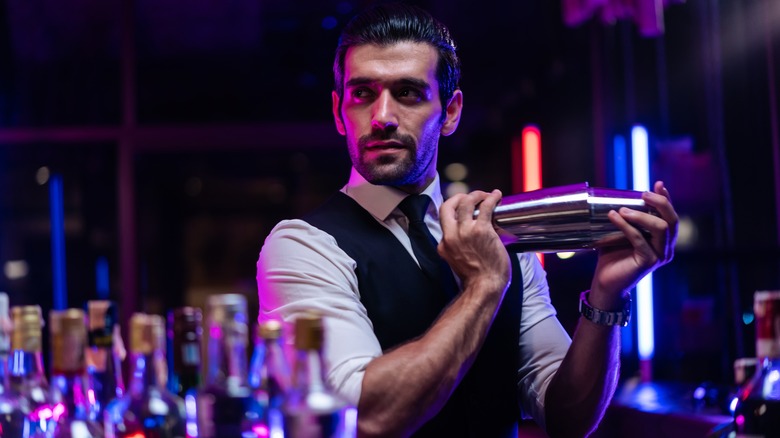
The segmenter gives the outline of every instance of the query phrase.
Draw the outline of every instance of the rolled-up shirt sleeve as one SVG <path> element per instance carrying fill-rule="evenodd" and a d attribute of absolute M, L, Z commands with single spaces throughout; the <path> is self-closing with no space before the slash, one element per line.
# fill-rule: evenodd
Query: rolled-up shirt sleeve
<path fill-rule="evenodd" d="M 532 417 L 542 428 L 546 427 L 544 413 L 545 393 L 552 378 L 566 354 L 571 343 L 571 339 L 556 317 L 556 311 L 551 302 L 546 274 L 535 254 L 518 254 L 523 277 L 523 307 L 520 328 L 520 368 L 518 372 L 518 386 L 521 412 L 525 418 Z"/>
<path fill-rule="evenodd" d="M 356 263 L 337 244 L 333 237 L 301 220 L 287 220 L 279 223 L 266 238 L 257 263 L 257 278 L 260 320 L 277 319 L 283 320 L 288 328 L 300 313 L 313 310 L 323 315 L 325 336 L 323 348 L 327 382 L 335 391 L 348 401 L 358 405 L 365 368 L 372 359 L 383 354 L 374 332 L 372 324 L 360 299 L 355 271 Z"/>

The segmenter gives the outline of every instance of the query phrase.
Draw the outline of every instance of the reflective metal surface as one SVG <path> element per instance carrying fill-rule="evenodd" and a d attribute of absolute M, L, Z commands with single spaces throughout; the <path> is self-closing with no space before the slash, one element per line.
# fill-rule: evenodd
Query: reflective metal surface
<path fill-rule="evenodd" d="M 516 252 L 544 252 L 577 251 L 607 246 L 629 245 L 623 234 L 607 218 L 608 211 L 625 207 L 657 215 L 654 209 L 647 206 L 641 198 L 642 192 L 616 189 L 591 187 L 586 183 L 548 188 L 504 197 L 494 211 L 494 220 L 497 225 L 512 235 L 505 239 L 506 248 Z"/>

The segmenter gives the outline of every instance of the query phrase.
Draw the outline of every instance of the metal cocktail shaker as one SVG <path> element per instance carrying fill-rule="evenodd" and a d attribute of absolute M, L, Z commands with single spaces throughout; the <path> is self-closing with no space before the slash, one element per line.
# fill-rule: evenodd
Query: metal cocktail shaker
<path fill-rule="evenodd" d="M 589 187 L 588 183 L 546 188 L 505 197 L 495 209 L 493 215 L 495 224 L 515 237 L 505 240 L 505 244 L 509 250 L 516 252 L 544 252 L 577 251 L 607 246 L 628 245 L 623 233 L 610 222 L 607 216 L 609 211 L 625 207 L 657 215 L 656 211 L 645 204 L 641 198 L 642 192 L 636 191 Z"/>

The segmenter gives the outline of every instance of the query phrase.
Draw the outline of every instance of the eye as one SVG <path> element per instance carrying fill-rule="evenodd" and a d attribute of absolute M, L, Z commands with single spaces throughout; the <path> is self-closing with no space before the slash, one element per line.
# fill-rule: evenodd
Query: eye
<path fill-rule="evenodd" d="M 351 90 L 350 94 L 354 100 L 365 100 L 369 98 L 373 95 L 373 91 L 366 87 L 358 87 Z"/>
<path fill-rule="evenodd" d="M 419 102 L 423 100 L 424 94 L 420 91 L 414 88 L 402 88 L 397 94 L 397 98 L 401 101 L 407 103 L 415 103 Z"/>

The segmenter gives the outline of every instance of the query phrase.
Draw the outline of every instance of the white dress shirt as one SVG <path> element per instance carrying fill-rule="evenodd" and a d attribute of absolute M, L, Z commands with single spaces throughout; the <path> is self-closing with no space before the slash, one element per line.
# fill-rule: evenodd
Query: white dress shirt
<path fill-rule="evenodd" d="M 261 320 L 282 319 L 289 325 L 303 311 L 316 310 L 323 314 L 325 325 L 324 357 L 327 382 L 338 393 L 353 404 L 358 405 L 364 372 L 369 362 L 383 353 L 366 310 L 361 302 L 356 272 L 356 262 L 340 249 L 333 237 L 301 220 L 284 220 L 273 229 L 265 241 L 257 263 L 257 279 Z M 545 271 L 534 254 L 517 254 L 523 277 L 523 306 L 520 327 L 520 368 L 518 372 L 518 397 L 523 415 L 532 417 L 544 428 L 544 399 L 547 386 L 567 351 L 571 340 L 556 318 L 556 312 L 551 303 Z M 369 184 L 353 167 L 349 181 L 341 191 L 355 200 L 394 235 L 414 258 L 410 240 L 407 234 L 407 219 L 396 207 L 408 194 L 394 188 Z M 433 198 L 424 221 L 437 241 L 443 237 L 438 214 L 443 201 L 438 176 L 422 193 Z"/>

